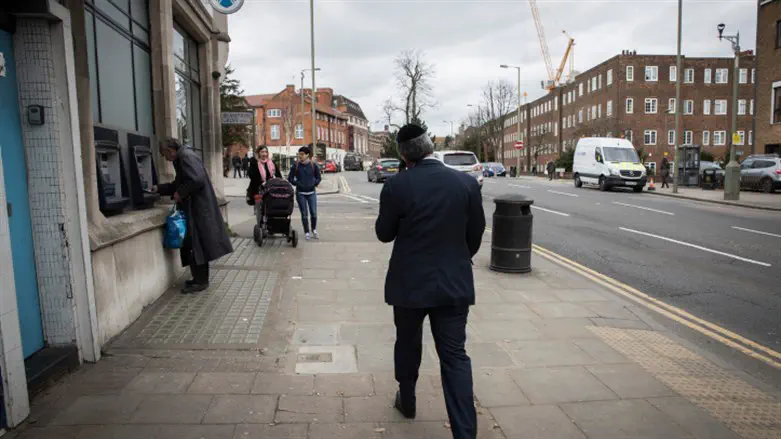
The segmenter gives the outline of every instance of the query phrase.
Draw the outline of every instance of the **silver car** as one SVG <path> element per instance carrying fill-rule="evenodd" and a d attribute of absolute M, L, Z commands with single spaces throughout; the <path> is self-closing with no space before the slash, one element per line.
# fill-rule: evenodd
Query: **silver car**
<path fill-rule="evenodd" d="M 740 180 L 741 188 L 752 190 L 759 190 L 766 193 L 771 193 L 781 188 L 781 158 L 775 154 L 767 155 L 753 155 L 746 158 L 740 165 Z"/>
<path fill-rule="evenodd" d="M 435 151 L 434 156 L 448 167 L 459 171 L 467 173 L 474 177 L 482 188 L 484 179 L 483 174 L 483 167 L 474 153 L 470 151 Z"/>

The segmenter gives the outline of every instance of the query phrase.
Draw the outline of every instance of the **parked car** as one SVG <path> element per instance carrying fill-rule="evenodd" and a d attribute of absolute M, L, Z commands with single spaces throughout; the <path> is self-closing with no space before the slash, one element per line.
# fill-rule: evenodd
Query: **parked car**
<path fill-rule="evenodd" d="M 757 190 L 767 193 L 771 193 L 781 188 L 781 158 L 776 154 L 770 154 L 766 155 L 753 155 L 746 158 L 740 165 L 740 184 L 742 189 Z"/>
<path fill-rule="evenodd" d="M 388 178 L 397 174 L 399 170 L 400 162 L 398 159 L 387 158 L 383 159 L 378 159 L 374 161 L 367 171 L 367 181 L 376 183 L 383 182 Z"/>
<path fill-rule="evenodd" d="M 495 171 L 489 167 L 488 168 L 487 163 L 484 163 L 482 164 L 483 168 L 483 177 L 494 177 L 495 175 Z"/>
<path fill-rule="evenodd" d="M 434 157 L 444 163 L 448 167 L 463 172 L 467 173 L 474 177 L 482 188 L 484 179 L 483 172 L 483 167 L 479 162 L 476 155 L 470 151 L 435 151 L 433 155 Z"/>
<path fill-rule="evenodd" d="M 725 172 L 719 163 L 715 162 L 707 161 L 700 161 L 699 179 L 701 183 L 703 180 L 704 171 L 708 169 L 716 169 L 716 182 L 717 186 L 722 186 L 724 181 Z"/>
<path fill-rule="evenodd" d="M 631 187 L 635 192 L 641 192 L 646 184 L 647 176 L 645 167 L 641 163 L 637 153 L 631 142 L 625 139 L 613 138 L 594 138 L 582 138 L 578 140 L 574 156 L 573 173 L 575 187 L 580 187 L 584 184 L 594 184 L 599 186 L 600 190 L 607 191 L 617 186 Z"/>
<path fill-rule="evenodd" d="M 489 162 L 487 163 L 483 163 L 482 165 L 486 171 L 490 173 L 490 175 L 483 175 L 486 176 L 492 177 L 495 176 L 499 176 L 503 177 L 506 176 L 506 170 L 504 166 L 500 163 L 494 162 Z"/>
<path fill-rule="evenodd" d="M 361 155 L 351 154 L 348 153 L 344 158 L 344 171 L 363 171 L 363 161 Z"/>
<path fill-rule="evenodd" d="M 334 160 L 326 160 L 324 163 L 322 162 L 319 163 L 320 169 L 321 167 L 322 172 L 327 173 L 333 173 L 337 172 L 337 166 Z"/>

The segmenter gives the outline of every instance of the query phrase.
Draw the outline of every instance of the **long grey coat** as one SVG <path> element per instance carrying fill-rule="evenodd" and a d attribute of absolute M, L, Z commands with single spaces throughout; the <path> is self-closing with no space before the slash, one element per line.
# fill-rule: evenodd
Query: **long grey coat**
<path fill-rule="evenodd" d="M 191 264 L 202 265 L 234 251 L 219 208 L 214 190 L 205 168 L 201 159 L 190 148 L 180 147 L 177 158 L 174 162 L 176 176 L 173 183 L 159 185 L 158 190 L 161 195 L 172 195 L 177 191 L 183 201 L 179 207 L 183 210 L 187 218 L 187 234 L 180 252 L 181 261 L 183 266 L 187 266 Z"/>

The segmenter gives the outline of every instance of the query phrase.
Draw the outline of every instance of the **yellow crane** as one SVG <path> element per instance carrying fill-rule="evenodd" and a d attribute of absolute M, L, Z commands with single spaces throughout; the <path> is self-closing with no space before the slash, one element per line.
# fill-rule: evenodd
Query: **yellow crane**
<path fill-rule="evenodd" d="M 563 71 L 569 57 L 570 63 L 570 68 L 567 76 L 567 80 L 571 80 L 574 70 L 574 39 L 564 31 L 563 32 L 568 38 L 568 42 L 564 56 L 557 70 L 553 70 L 551 59 L 544 30 L 537 5 L 536 0 L 529 0 L 540 44 L 544 62 L 548 75 L 548 81 L 543 83 L 543 88 L 550 91 L 559 85 Z"/>

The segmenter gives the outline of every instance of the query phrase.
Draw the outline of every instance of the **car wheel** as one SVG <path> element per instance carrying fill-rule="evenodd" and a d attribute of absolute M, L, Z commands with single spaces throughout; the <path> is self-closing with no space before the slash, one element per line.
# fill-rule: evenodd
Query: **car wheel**
<path fill-rule="evenodd" d="M 599 179 L 599 187 L 600 191 L 608 191 L 609 189 L 607 182 L 604 176 L 601 176 Z"/>
<path fill-rule="evenodd" d="M 576 188 L 581 188 L 583 184 L 578 174 L 576 174 L 574 180 L 574 184 Z"/>
<path fill-rule="evenodd" d="M 772 179 L 768 178 L 765 178 L 760 185 L 760 190 L 765 193 L 773 193 L 774 191 L 773 183 Z"/>
<path fill-rule="evenodd" d="M 371 177 L 367 172 L 367 181 L 370 182 L 372 181 Z"/>
<path fill-rule="evenodd" d="M 643 186 L 636 186 L 632 188 L 635 193 L 639 193 L 642 192 L 643 188 Z"/>

